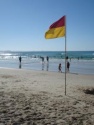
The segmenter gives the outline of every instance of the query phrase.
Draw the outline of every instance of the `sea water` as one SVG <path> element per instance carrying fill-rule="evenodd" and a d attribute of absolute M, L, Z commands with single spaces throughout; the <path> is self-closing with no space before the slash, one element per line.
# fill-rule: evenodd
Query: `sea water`
<path fill-rule="evenodd" d="M 65 52 L 63 51 L 22 51 L 0 51 L 0 67 L 9 68 L 13 68 L 20 69 L 18 68 L 25 69 L 36 70 L 40 70 L 51 71 L 58 72 L 58 66 L 60 62 L 62 65 L 62 72 L 65 72 Z M 66 54 L 67 57 L 68 55 L 68 59 L 70 63 L 70 73 L 74 73 L 87 74 L 94 74 L 94 51 L 67 51 Z M 22 58 L 22 62 L 20 66 L 19 62 L 19 56 L 23 57 Z M 46 59 L 47 55 L 49 57 L 49 61 L 48 63 Z M 43 63 L 41 57 L 44 57 L 44 61 Z"/>

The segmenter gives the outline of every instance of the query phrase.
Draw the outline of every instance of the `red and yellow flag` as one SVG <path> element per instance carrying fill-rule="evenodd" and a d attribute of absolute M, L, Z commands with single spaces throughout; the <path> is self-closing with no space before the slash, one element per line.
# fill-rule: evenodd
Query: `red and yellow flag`
<path fill-rule="evenodd" d="M 49 29 L 45 34 L 45 38 L 48 39 L 56 38 L 65 36 L 65 16 L 64 16 L 57 21 L 52 24 L 49 28 Z"/>

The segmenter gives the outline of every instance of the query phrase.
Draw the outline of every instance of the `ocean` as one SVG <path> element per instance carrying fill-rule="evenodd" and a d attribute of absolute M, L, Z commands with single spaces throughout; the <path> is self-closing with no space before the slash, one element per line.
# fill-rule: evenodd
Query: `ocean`
<path fill-rule="evenodd" d="M 42 70 L 49 71 L 58 72 L 58 66 L 60 62 L 62 65 L 62 72 L 65 72 L 65 52 L 63 51 L 0 51 L 0 67 L 7 68 L 25 69 L 32 70 Z M 67 51 L 66 56 L 67 56 L 70 63 L 70 73 L 85 74 L 94 74 L 94 51 Z M 22 58 L 22 62 L 20 66 L 19 62 L 19 56 L 23 57 Z M 47 63 L 46 57 L 48 56 L 49 58 L 49 63 Z M 42 63 L 42 58 L 40 57 L 44 57 L 44 63 Z"/>

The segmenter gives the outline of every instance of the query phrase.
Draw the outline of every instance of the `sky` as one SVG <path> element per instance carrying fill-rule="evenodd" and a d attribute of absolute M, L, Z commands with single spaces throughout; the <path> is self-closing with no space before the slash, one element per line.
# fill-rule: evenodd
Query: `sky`
<path fill-rule="evenodd" d="M 0 0 L 0 51 L 10 50 L 13 51 L 64 51 L 65 49 L 65 37 L 56 38 L 54 39 L 45 39 L 45 33 L 49 28 L 50 25 L 62 17 L 62 16 L 66 15 L 66 42 L 67 48 L 66 46 L 67 51 L 94 51 L 94 0 Z"/>

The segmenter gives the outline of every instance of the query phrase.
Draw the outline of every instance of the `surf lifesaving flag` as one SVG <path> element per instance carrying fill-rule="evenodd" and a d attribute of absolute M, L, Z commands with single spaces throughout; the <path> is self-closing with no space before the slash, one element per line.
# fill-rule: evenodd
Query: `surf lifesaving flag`
<path fill-rule="evenodd" d="M 45 38 L 47 39 L 51 39 L 65 36 L 65 16 L 64 16 L 52 24 L 49 28 L 49 29 L 45 34 Z"/>

